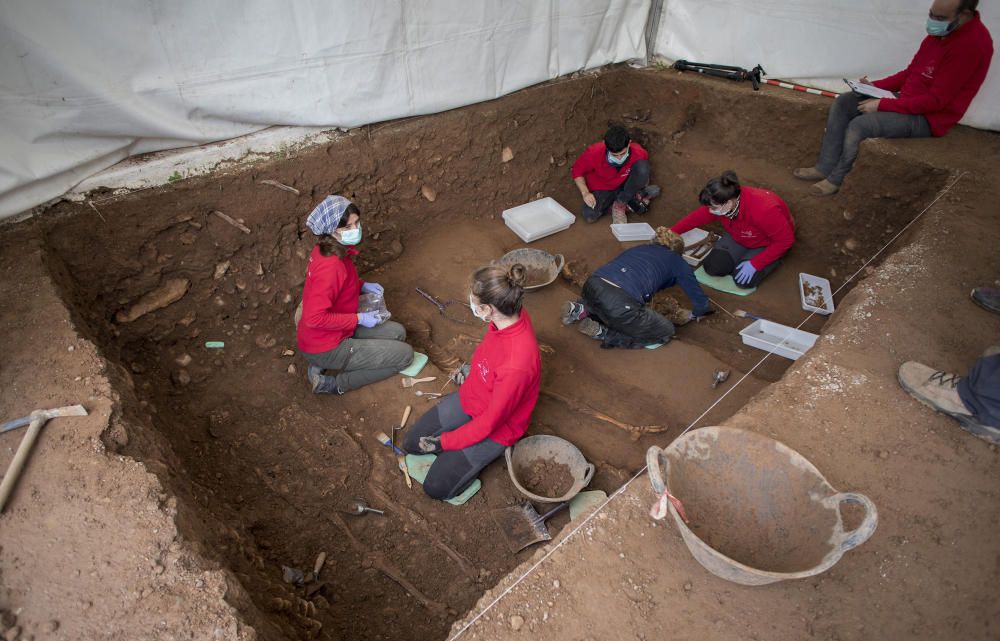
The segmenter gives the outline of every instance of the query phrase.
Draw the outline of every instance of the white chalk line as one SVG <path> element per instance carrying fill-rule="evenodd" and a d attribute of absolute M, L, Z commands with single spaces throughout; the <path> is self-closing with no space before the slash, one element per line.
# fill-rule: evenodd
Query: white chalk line
<path fill-rule="evenodd" d="M 548 551 L 460 629 L 447 641 L 454 641 L 460 637 L 474 624 L 511 592 L 568 541 L 572 538 L 616 498 L 624 493 L 634 481 L 647 472 L 648 466 L 644 466 L 609 496 L 575 527 L 548 549 Z M 874 254 L 839 287 L 833 292 L 834 296 L 845 287 L 919 219 L 936 203 L 956 185 L 968 173 L 963 171 L 947 186 L 921 211 Z M 681 437 L 689 431 L 734 390 L 741 384 L 773 354 L 769 351 L 735 383 L 696 418 L 679 434 L 673 440 Z M 811 311 L 795 328 L 800 328 L 817 314 Z M 781 341 L 777 346 L 783 345 L 787 338 Z"/>

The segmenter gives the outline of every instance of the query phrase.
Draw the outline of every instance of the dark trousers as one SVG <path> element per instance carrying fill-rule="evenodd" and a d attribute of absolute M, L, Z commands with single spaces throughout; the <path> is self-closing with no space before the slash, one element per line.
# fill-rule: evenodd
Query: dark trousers
<path fill-rule="evenodd" d="M 601 348 L 641 348 L 653 343 L 667 343 L 676 332 L 672 322 L 654 310 L 647 307 L 619 287 L 610 284 L 598 276 L 591 276 L 585 283 L 582 293 L 584 305 L 589 316 L 600 322 L 608 328 L 606 336 L 602 342 Z"/>
<path fill-rule="evenodd" d="M 744 260 L 749 260 L 763 251 L 766 247 L 748 248 L 740 245 L 728 232 L 724 232 L 722 236 L 705 259 L 703 265 L 705 272 L 712 276 L 735 276 L 737 266 Z M 737 286 L 746 289 L 757 287 L 764 278 L 776 269 L 782 261 L 777 260 L 757 271 L 748 283 L 736 283 Z"/>
<path fill-rule="evenodd" d="M 583 203 L 582 216 L 585 222 L 591 223 L 596 221 L 609 210 L 616 200 L 628 204 L 633 211 L 640 211 L 642 207 L 636 198 L 637 194 L 649 184 L 650 174 L 650 165 L 648 160 L 639 160 L 631 166 L 629 177 L 616 190 L 597 190 L 593 191 L 596 201 L 596 207 L 592 208 Z"/>
<path fill-rule="evenodd" d="M 1000 428 L 1000 353 L 991 356 L 979 358 L 967 376 L 960 381 L 957 389 L 963 403 L 980 423 L 996 428 Z"/>
<path fill-rule="evenodd" d="M 325 370 L 337 370 L 337 386 L 341 393 L 349 391 L 392 376 L 409 365 L 413 358 L 413 348 L 405 342 L 406 330 L 402 325 L 393 321 L 387 321 L 373 328 L 358 326 L 352 337 L 344 340 L 334 349 L 326 352 L 313 354 L 302 352 L 303 356 L 310 364 Z"/>
<path fill-rule="evenodd" d="M 853 92 L 847 92 L 836 98 L 829 111 L 828 120 L 816 169 L 825 176 L 828 181 L 839 186 L 853 166 L 859 151 L 860 142 L 868 138 L 928 137 L 932 135 L 925 116 L 886 112 L 879 112 L 863 114 L 858 111 L 858 103 L 864 99 Z"/>
<path fill-rule="evenodd" d="M 435 499 L 446 500 L 456 496 L 466 489 L 486 466 L 503 454 L 506 447 L 487 438 L 480 442 L 460 450 L 445 451 L 438 454 L 424 481 L 423 487 L 426 494 Z M 455 392 L 440 399 L 436 405 L 418 419 L 416 423 L 405 434 L 403 447 L 408 453 L 420 454 L 419 441 L 421 437 L 440 435 L 458 428 L 472 419 L 461 408 L 459 394 Z"/>

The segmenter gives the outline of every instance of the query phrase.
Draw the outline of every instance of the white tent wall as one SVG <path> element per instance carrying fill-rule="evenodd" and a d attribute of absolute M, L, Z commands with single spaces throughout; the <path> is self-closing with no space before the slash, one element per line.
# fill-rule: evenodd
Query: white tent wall
<path fill-rule="evenodd" d="M 275 125 L 348 128 L 389 119 L 436 112 L 494 98 L 567 73 L 646 56 L 644 32 L 650 0 L 405 0 L 362 2 L 358 0 L 214 0 L 210 2 L 155 0 L 89 0 L 11 0 L 0 5 L 0 218 L 5 218 L 61 195 L 84 178 L 131 155 L 227 139 Z"/>
<path fill-rule="evenodd" d="M 738 66 L 749 69 L 760 63 L 769 78 L 783 79 L 837 92 L 847 90 L 842 78 L 856 78 L 866 75 L 875 80 L 906 68 L 926 34 L 925 25 L 931 0 L 663 0 L 663 10 L 652 53 L 672 61 L 681 60 Z M 1000 131 L 1000 7 L 995 0 L 984 0 L 980 5 L 981 17 L 994 39 L 994 58 L 986 81 L 967 112 L 962 124 Z"/>

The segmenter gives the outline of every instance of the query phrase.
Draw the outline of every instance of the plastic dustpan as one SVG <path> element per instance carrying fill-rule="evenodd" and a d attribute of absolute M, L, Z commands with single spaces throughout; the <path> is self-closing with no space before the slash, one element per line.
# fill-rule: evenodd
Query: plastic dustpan
<path fill-rule="evenodd" d="M 422 485 L 430 469 L 437 457 L 435 454 L 425 454 L 421 455 L 407 454 L 405 458 L 410 477 Z M 480 480 L 477 478 L 461 493 L 451 499 L 444 501 L 456 506 L 465 504 L 468 501 L 479 491 L 482 485 Z"/>
<path fill-rule="evenodd" d="M 399 372 L 401 375 L 413 377 L 418 375 L 428 361 L 428 355 L 418 352 L 414 352 L 411 364 Z"/>
<path fill-rule="evenodd" d="M 703 267 L 699 267 L 694 274 L 699 283 L 723 292 L 739 296 L 747 296 L 756 292 L 756 287 L 750 288 L 742 288 L 737 285 L 732 277 L 728 275 L 724 276 L 711 276 L 705 271 Z"/>

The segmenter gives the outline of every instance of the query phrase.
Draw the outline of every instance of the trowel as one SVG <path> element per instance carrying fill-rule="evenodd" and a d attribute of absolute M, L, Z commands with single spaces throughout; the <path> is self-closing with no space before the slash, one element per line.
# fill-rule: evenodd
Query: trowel
<path fill-rule="evenodd" d="M 569 505 L 568 501 L 560 503 L 542 515 L 538 513 L 530 502 L 526 501 L 521 505 L 494 510 L 491 514 L 493 519 L 503 534 L 508 546 L 512 552 L 516 553 L 534 544 L 553 539 L 545 524 L 548 519 Z"/>

